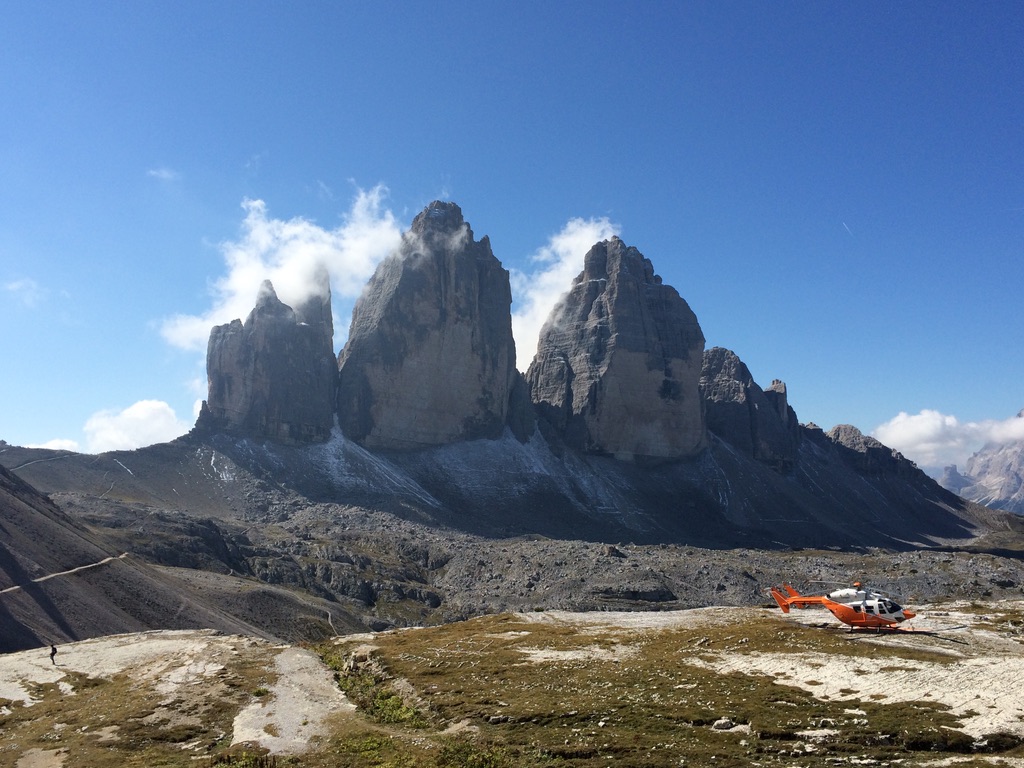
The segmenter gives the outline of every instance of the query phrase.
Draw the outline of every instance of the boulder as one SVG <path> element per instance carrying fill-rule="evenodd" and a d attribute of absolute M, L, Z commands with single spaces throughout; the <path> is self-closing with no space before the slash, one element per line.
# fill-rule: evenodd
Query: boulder
<path fill-rule="evenodd" d="M 570 447 L 627 460 L 672 459 L 694 456 L 707 447 L 703 407 L 698 388 L 705 339 L 694 313 L 673 287 L 663 284 L 649 260 L 617 237 L 597 244 L 585 256 L 584 268 L 541 329 L 537 355 L 526 373 L 532 401 Z"/>
<path fill-rule="evenodd" d="M 381 263 L 355 306 L 348 340 L 339 357 L 338 416 L 344 434 L 369 448 L 405 450 L 500 436 L 508 424 L 509 404 L 516 384 L 515 350 L 511 326 L 511 293 L 509 275 L 494 256 L 487 236 L 477 241 L 457 204 L 434 201 L 414 219 L 398 250 Z"/>
<path fill-rule="evenodd" d="M 280 301 L 270 281 L 263 281 L 254 308 L 245 321 L 237 320 L 212 328 L 207 351 L 208 395 L 196 424 L 197 429 L 275 440 L 291 444 L 322 442 L 328 438 L 334 422 L 333 411 L 337 372 L 333 349 L 333 323 L 331 318 L 329 281 L 325 270 L 320 270 L 317 279 L 317 290 L 295 310 Z"/>

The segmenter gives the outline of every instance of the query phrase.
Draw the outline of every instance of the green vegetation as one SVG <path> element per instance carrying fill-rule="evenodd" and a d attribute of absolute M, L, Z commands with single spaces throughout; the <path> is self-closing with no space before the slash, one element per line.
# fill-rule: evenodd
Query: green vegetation
<path fill-rule="evenodd" d="M 238 754 L 226 753 L 217 756 L 210 759 L 209 766 L 229 766 L 232 768 L 278 768 L 278 762 L 276 757 L 267 755 L 256 754 L 244 751 Z"/>
<path fill-rule="evenodd" d="M 339 684 L 351 701 L 357 705 L 375 721 L 385 724 L 404 724 L 417 728 L 427 727 L 427 721 L 422 712 L 412 705 L 404 701 L 400 695 L 386 686 L 383 680 L 368 672 L 338 675 Z"/>
<path fill-rule="evenodd" d="M 892 675 L 926 674 L 921 665 L 955 663 L 948 643 L 936 637 L 881 637 L 810 627 L 770 613 L 715 613 L 684 627 L 645 629 L 562 623 L 545 614 L 490 616 L 436 627 L 380 633 L 372 638 L 340 639 L 316 647 L 358 712 L 333 714 L 327 735 L 301 756 L 271 756 L 251 745 L 231 745 L 233 719 L 243 706 L 273 696 L 273 648 L 236 656 L 202 686 L 216 695 L 168 700 L 143 682 L 118 675 L 107 679 L 67 673 L 63 687 L 42 684 L 33 690 L 34 706 L 0 701 L 0 768 L 17 768 L 17 758 L 29 750 L 66 750 L 75 764 L 95 768 L 151 768 L 184 766 L 250 768 L 563 768 L 705 766 L 919 765 L 954 756 L 956 766 L 998 765 L 1000 759 L 1024 757 L 1020 738 L 1003 733 L 972 740 L 952 712 L 930 698 L 908 703 L 892 702 L 870 685 L 837 688 L 828 671 L 835 662 Z M 781 661 L 773 675 L 718 670 L 721 660 L 764 654 Z M 994 607 L 985 615 L 995 631 L 1004 631 L 1021 617 Z"/>
<path fill-rule="evenodd" d="M 894 671 L 913 668 L 905 662 L 951 663 L 951 656 L 936 650 L 863 642 L 848 635 L 775 620 L 753 625 L 726 623 L 696 628 L 641 632 L 619 629 L 581 628 L 505 615 L 420 630 L 386 633 L 377 637 L 375 651 L 360 650 L 361 662 L 354 662 L 344 642 L 321 649 L 345 690 L 414 690 L 421 700 L 422 719 L 437 729 L 447 723 L 471 723 L 476 737 L 439 742 L 440 748 L 410 764 L 429 766 L 595 766 L 762 765 L 813 766 L 831 760 L 906 761 L 911 754 L 994 752 L 1023 755 L 1018 738 L 1001 734 L 976 745 L 945 706 L 932 702 L 888 703 L 882 698 L 827 700 L 767 676 L 714 672 L 701 663 L 722 652 L 792 654 L 810 652 L 839 654 L 854 665 L 880 664 Z M 379 723 L 385 723 L 372 705 L 360 707 Z M 726 717 L 734 727 L 712 727 Z M 804 663 L 794 655 L 794 669 Z"/>

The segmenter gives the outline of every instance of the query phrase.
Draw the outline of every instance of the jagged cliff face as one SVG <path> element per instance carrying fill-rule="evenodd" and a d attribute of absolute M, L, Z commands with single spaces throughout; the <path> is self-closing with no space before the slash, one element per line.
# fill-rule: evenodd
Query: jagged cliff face
<path fill-rule="evenodd" d="M 923 479 L 927 476 L 911 461 L 894 449 L 890 448 L 871 436 L 865 435 L 857 428 L 851 425 L 842 424 L 834 427 L 823 435 L 836 446 L 840 456 L 862 474 L 875 476 L 890 475 L 894 477 L 915 478 Z M 813 435 L 821 434 L 819 429 L 810 424 L 807 433 Z"/>
<path fill-rule="evenodd" d="M 706 405 L 707 426 L 709 430 L 750 457 L 784 471 L 792 468 L 798 457 L 800 430 L 796 414 L 789 405 L 785 383 L 775 379 L 769 388 L 763 389 L 757 385 L 745 364 L 730 350 L 716 347 L 704 352 L 700 389 Z"/>
<path fill-rule="evenodd" d="M 961 494 L 972 500 L 995 508 L 1024 514 L 1024 442 L 1020 441 L 1004 444 L 986 446 L 968 460 L 965 470 L 972 483 L 969 487 L 962 490 Z"/>
<path fill-rule="evenodd" d="M 415 219 L 398 252 L 381 263 L 356 305 L 347 342 L 338 359 L 340 373 L 337 405 L 340 423 L 345 434 L 369 448 L 414 449 L 500 435 L 508 422 L 510 397 L 516 379 L 515 350 L 511 327 L 511 295 L 509 275 L 492 253 L 487 237 L 477 242 L 458 205 L 434 201 Z"/>
<path fill-rule="evenodd" d="M 707 446 L 704 413 L 698 387 L 705 340 L 695 315 L 674 288 L 663 284 L 648 261 L 638 250 L 616 238 L 596 244 L 585 257 L 584 268 L 542 329 L 536 356 L 527 373 L 532 399 L 542 416 L 554 425 L 568 445 L 589 452 L 611 455 L 621 459 L 671 459 L 694 456 Z"/>
<path fill-rule="evenodd" d="M 986 445 L 968 459 L 963 475 L 958 472 L 956 466 L 946 467 L 940 485 L 968 499 L 998 509 L 1024 514 L 1024 441 L 1012 441 L 1005 443 L 994 443 Z M 1017 419 L 1024 419 L 1024 409 L 1017 414 Z"/>
<path fill-rule="evenodd" d="M 333 350 L 333 326 L 330 307 L 330 289 L 326 271 L 321 271 L 318 277 L 318 290 L 295 309 L 280 302 L 270 281 L 262 283 L 255 307 L 244 322 L 236 320 L 212 329 L 207 352 L 208 395 L 197 423 L 197 429 L 268 438 L 292 444 L 324 441 L 329 437 L 334 419 L 333 411 L 337 374 Z"/>

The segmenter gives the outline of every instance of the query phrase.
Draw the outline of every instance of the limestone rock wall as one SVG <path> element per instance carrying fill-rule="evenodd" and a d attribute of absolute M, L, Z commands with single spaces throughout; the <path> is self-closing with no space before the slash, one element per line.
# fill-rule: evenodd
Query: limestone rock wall
<path fill-rule="evenodd" d="M 750 457 L 781 470 L 786 470 L 795 465 L 801 432 L 796 415 L 789 405 L 785 384 L 776 379 L 767 390 L 758 386 L 746 366 L 733 351 L 718 347 L 705 351 L 700 388 L 706 404 L 707 425 L 709 430 Z"/>
<path fill-rule="evenodd" d="M 492 253 L 488 238 L 476 241 L 458 206 L 452 203 L 433 202 L 415 218 L 398 251 L 381 263 L 354 308 L 348 341 L 339 356 L 338 415 L 344 434 L 370 448 L 412 449 L 474 439 L 499 437 L 507 424 L 510 398 L 517 373 L 511 325 L 511 293 L 508 273 Z"/>
<path fill-rule="evenodd" d="M 212 329 L 207 350 L 208 395 L 197 423 L 197 428 L 272 439 L 293 444 L 324 441 L 329 437 L 334 420 L 334 400 L 337 372 L 333 349 L 333 326 L 330 309 L 330 290 L 325 271 L 319 275 L 320 289 L 296 311 L 279 300 L 270 281 L 263 282 L 254 308 L 245 321 L 236 320 Z"/>
<path fill-rule="evenodd" d="M 698 388 L 705 339 L 694 313 L 673 287 L 663 284 L 650 263 L 638 250 L 615 238 L 596 244 L 585 256 L 584 268 L 542 328 L 536 356 L 527 373 L 532 399 L 541 414 L 559 431 L 568 445 L 585 451 L 611 455 L 621 459 L 670 459 L 692 456 L 705 449 L 707 442 L 703 406 Z"/>

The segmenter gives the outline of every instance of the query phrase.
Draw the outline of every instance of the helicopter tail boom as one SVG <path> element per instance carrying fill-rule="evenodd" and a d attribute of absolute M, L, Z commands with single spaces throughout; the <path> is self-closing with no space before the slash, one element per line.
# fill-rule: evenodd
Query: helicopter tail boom
<path fill-rule="evenodd" d="M 810 596 L 801 594 L 788 584 L 783 584 L 781 588 L 773 587 L 770 590 L 772 596 L 784 613 L 789 613 L 790 608 L 794 607 L 803 609 L 813 605 L 823 606 L 825 598 L 821 596 Z"/>

